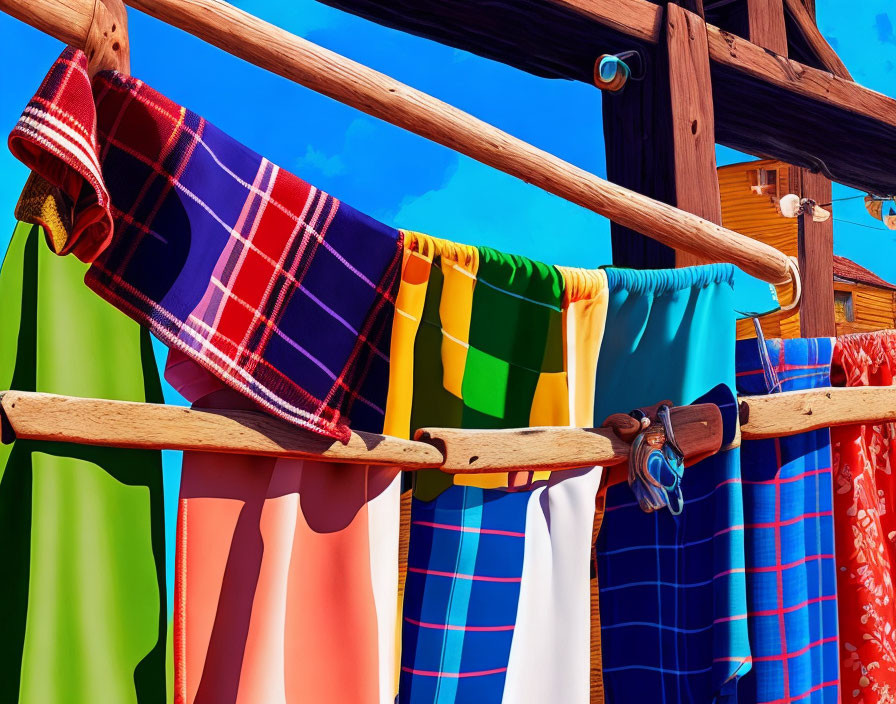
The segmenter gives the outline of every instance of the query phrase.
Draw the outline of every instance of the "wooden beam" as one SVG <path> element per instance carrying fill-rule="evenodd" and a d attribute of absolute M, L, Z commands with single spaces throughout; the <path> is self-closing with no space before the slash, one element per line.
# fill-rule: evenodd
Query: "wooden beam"
<path fill-rule="evenodd" d="M 816 24 L 814 17 L 814 3 L 811 10 L 803 3 L 813 0 L 785 0 L 785 4 L 788 14 L 797 30 L 811 50 L 826 69 L 836 76 L 851 81 L 852 77 L 843 62 L 821 33 Z"/>
<path fill-rule="evenodd" d="M 312 433 L 261 412 L 234 410 L 197 410 L 174 406 L 70 397 L 41 393 L 9 391 L 0 395 L 0 412 L 4 429 L 3 443 L 21 439 L 156 450 L 165 449 L 255 455 L 377 465 L 400 465 L 406 469 L 440 467 L 443 457 L 432 445 L 362 432 L 354 432 L 347 444 Z"/>
<path fill-rule="evenodd" d="M 863 190 L 883 194 L 896 193 L 896 101 L 841 78 L 834 82 L 829 72 L 794 62 L 781 62 L 760 47 L 708 25 L 717 142 L 747 153 L 825 171 L 836 181 Z M 476 3 L 472 0 L 322 0 L 326 3 L 403 30 L 436 39 L 543 76 L 569 78 L 590 83 L 596 56 L 638 47 L 647 52 L 649 62 L 658 61 L 662 39 L 662 4 L 641 0 L 528 0 L 524 2 Z"/>
<path fill-rule="evenodd" d="M 660 36 L 663 19 L 663 6 L 640 0 L 550 0 L 554 5 L 574 12 L 579 15 L 636 40 L 657 43 Z M 683 0 L 692 4 L 698 4 L 702 7 L 702 0 Z"/>
<path fill-rule="evenodd" d="M 747 7 L 749 34 L 749 38 L 751 42 L 783 56 L 788 56 L 788 45 L 785 21 L 783 0 L 747 0 Z"/>
<path fill-rule="evenodd" d="M 833 265 L 833 217 L 822 223 L 814 222 L 810 215 L 802 215 L 799 220 L 798 238 L 799 250 L 799 265 L 802 283 L 802 297 L 800 307 L 800 332 L 802 337 L 831 337 L 837 335 L 834 310 Z M 824 175 L 801 169 L 801 195 L 822 204 L 832 203 L 832 184 Z"/>
<path fill-rule="evenodd" d="M 878 424 L 896 421 L 896 387 L 853 387 L 849 388 L 825 388 L 808 391 L 796 391 L 744 398 L 740 404 L 741 431 L 743 439 L 762 439 L 783 437 L 828 427 L 861 424 Z"/>
<path fill-rule="evenodd" d="M 770 247 L 705 220 L 602 179 L 439 100 L 376 71 L 283 30 L 219 0 L 130 0 L 128 4 L 182 29 L 230 53 L 327 96 L 445 146 L 595 212 L 672 247 L 703 256 L 709 261 L 731 262 L 750 274 L 772 283 L 787 283 L 791 275 L 786 257 Z M 45 16 L 33 16 L 39 28 L 53 34 L 58 30 Z M 50 6 L 60 0 L 32 0 L 33 6 Z M 0 0 L 1 10 L 12 0 Z"/>
<path fill-rule="evenodd" d="M 683 8 L 692 12 L 697 15 L 702 19 L 705 19 L 705 12 L 703 0 L 684 0 L 681 4 Z"/>
<path fill-rule="evenodd" d="M 717 65 L 731 69 L 753 78 L 767 86 L 781 88 L 791 93 L 805 97 L 824 105 L 838 107 L 848 114 L 864 115 L 896 128 L 896 101 L 882 94 L 824 71 L 813 69 L 797 62 L 768 53 L 765 49 L 748 41 L 725 32 L 711 25 L 707 25 L 710 57 Z"/>
<path fill-rule="evenodd" d="M 670 3 L 667 7 L 666 36 L 671 106 L 673 159 L 676 206 L 710 221 L 721 224 L 721 204 L 715 154 L 715 123 L 705 22 L 697 14 Z M 679 250 L 676 254 L 676 266 L 688 266 L 705 262 L 703 257 Z"/>

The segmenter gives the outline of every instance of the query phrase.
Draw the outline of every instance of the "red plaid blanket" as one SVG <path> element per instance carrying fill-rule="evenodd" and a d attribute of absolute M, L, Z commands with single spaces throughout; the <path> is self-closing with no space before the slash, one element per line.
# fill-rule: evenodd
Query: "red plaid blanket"
<path fill-rule="evenodd" d="M 140 81 L 114 72 L 100 73 L 90 84 L 85 54 L 70 47 L 57 60 L 8 139 L 11 152 L 56 189 L 63 216 L 54 221 L 29 218 L 52 230 L 68 223 L 70 233 L 48 232 L 51 242 L 63 242 L 61 253 L 71 252 L 92 264 L 85 281 L 100 295 L 143 324 L 168 345 L 179 350 L 271 412 L 309 430 L 345 440 L 349 412 L 355 427 L 376 431 L 382 428 L 388 372 L 388 349 L 402 250 L 400 233 L 373 220 L 258 155 L 184 107 L 175 104 Z"/>

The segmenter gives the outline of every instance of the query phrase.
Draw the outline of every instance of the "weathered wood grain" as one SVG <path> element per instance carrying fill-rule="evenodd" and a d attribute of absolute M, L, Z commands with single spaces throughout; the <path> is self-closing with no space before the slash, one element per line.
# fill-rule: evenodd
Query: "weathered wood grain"
<path fill-rule="evenodd" d="M 675 206 L 715 223 L 722 224 L 720 192 L 715 155 L 715 123 L 705 22 L 696 14 L 673 4 L 668 4 L 666 15 L 666 42 L 668 54 L 668 76 L 671 100 L 673 161 L 676 196 Z M 676 266 L 689 266 L 706 262 L 701 255 L 678 250 L 676 254 Z"/>
<path fill-rule="evenodd" d="M 116 70 L 125 74 L 130 74 L 130 56 L 127 13 L 123 0 L 95 0 L 94 13 L 83 48 L 88 58 L 88 69 L 91 76 L 102 70 Z"/>
<path fill-rule="evenodd" d="M 376 71 L 305 40 L 219 0 L 130 0 L 129 5 L 182 29 L 234 55 L 358 109 L 448 147 L 678 249 L 701 255 L 708 261 L 731 262 L 751 274 L 772 283 L 783 283 L 791 278 L 785 257 L 774 249 L 675 208 L 610 183 L 506 133 L 458 109 Z M 58 0 L 33 0 L 43 6 Z"/>
<path fill-rule="evenodd" d="M 260 412 L 236 410 L 199 410 L 165 405 L 80 398 L 30 392 L 8 391 L 0 395 L 0 408 L 7 431 L 11 430 L 15 438 L 130 448 L 187 450 L 325 460 L 330 462 L 381 465 L 400 465 L 406 469 L 439 467 L 442 462 L 442 455 L 432 445 L 367 433 L 353 433 L 347 444 L 320 436 Z M 4 436 L 4 443 L 13 440 Z"/>
<path fill-rule="evenodd" d="M 631 446 L 619 438 L 614 431 L 607 428 L 594 429 L 552 427 L 511 430 L 468 430 L 437 428 L 425 428 L 417 431 L 416 438 L 436 445 L 445 456 L 441 470 L 451 473 L 482 473 L 500 471 L 543 469 L 554 471 L 599 465 L 604 466 L 619 464 L 627 460 Z M 672 420 L 677 442 L 687 458 L 716 453 L 720 447 L 722 439 L 722 419 L 718 407 L 709 404 L 672 408 Z"/>
<path fill-rule="evenodd" d="M 833 260 L 833 217 L 825 222 L 814 222 L 811 215 L 800 215 L 798 229 L 799 261 L 802 283 L 802 298 L 800 306 L 800 332 L 803 337 L 831 337 L 837 335 L 834 312 Z M 832 203 L 832 184 L 824 175 L 801 169 L 801 195 L 822 204 Z"/>
<path fill-rule="evenodd" d="M 788 56 L 788 44 L 785 21 L 783 0 L 747 0 L 747 7 L 749 38 L 751 42 L 783 56 Z"/>
<path fill-rule="evenodd" d="M 852 388 L 829 388 L 790 392 L 745 398 L 740 403 L 741 432 L 744 439 L 761 439 L 787 436 L 827 427 L 858 424 L 873 424 L 896 421 L 896 387 L 856 387 Z"/>
<path fill-rule="evenodd" d="M 766 54 L 762 48 L 740 38 L 733 56 L 724 39 L 710 43 L 717 141 L 755 156 L 773 158 L 816 170 L 822 165 L 831 179 L 868 192 L 896 193 L 896 102 L 853 83 L 847 92 L 839 85 L 825 82 L 834 77 L 827 71 L 792 62 L 784 69 L 775 63 L 754 60 L 757 51 Z M 662 22 L 645 40 L 646 17 L 656 17 L 663 3 L 629 0 L 624 3 L 561 0 L 505 0 L 479 4 L 470 0 L 323 0 L 324 2 L 399 29 L 422 35 L 510 64 L 539 75 L 590 82 L 594 60 L 601 54 L 643 47 L 650 63 L 659 61 Z M 789 83 L 780 80 L 782 72 L 800 75 L 799 95 L 792 93 Z M 719 39 L 725 33 L 710 24 L 709 31 Z"/>
<path fill-rule="evenodd" d="M 804 41 L 825 68 L 833 74 L 845 80 L 852 80 L 852 76 L 845 65 L 817 27 L 814 17 L 814 12 L 805 5 L 803 0 L 784 0 L 785 7 L 793 25 L 799 33 Z"/>
<path fill-rule="evenodd" d="M 44 32 L 52 35 L 66 44 L 83 47 L 91 25 L 94 13 L 94 0 L 56 0 L 52 2 L 39 2 L 35 0 L 3 0 L 0 4 L 0 10 Z"/>

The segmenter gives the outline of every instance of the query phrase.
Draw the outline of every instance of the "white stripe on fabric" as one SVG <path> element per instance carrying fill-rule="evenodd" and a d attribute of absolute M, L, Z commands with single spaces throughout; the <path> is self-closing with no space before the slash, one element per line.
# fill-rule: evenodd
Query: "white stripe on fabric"
<path fill-rule="evenodd" d="M 94 174 L 100 174 L 100 166 L 94 145 L 90 144 L 84 137 L 71 127 L 48 112 L 28 105 L 24 112 L 31 115 L 39 121 L 47 122 L 67 137 L 84 157 L 84 161 L 91 167 Z M 39 129 L 40 123 L 23 116 L 19 119 Z"/>
<path fill-rule="evenodd" d="M 595 501 L 603 470 L 598 467 L 574 472 L 553 472 L 546 484 L 532 491 L 527 506 L 524 555 L 518 612 L 511 647 L 502 704 L 517 704 L 521 702 L 562 702 L 566 704 L 588 704 L 590 697 L 590 580 L 589 554 L 593 527 Z"/>
<path fill-rule="evenodd" d="M 481 278 L 477 278 L 477 282 L 485 285 L 497 291 L 517 299 L 558 312 L 562 312 L 562 308 L 542 301 L 535 300 L 507 290 L 493 284 Z"/>
<path fill-rule="evenodd" d="M 393 468 L 379 467 L 367 467 L 368 499 L 367 508 L 369 533 L 371 578 L 374 604 L 377 617 L 379 689 L 379 704 L 394 704 L 397 644 L 396 639 L 398 575 L 400 518 L 401 472 Z M 387 487 L 381 493 L 371 497 L 372 488 L 387 480 L 390 473 L 394 475 Z"/>

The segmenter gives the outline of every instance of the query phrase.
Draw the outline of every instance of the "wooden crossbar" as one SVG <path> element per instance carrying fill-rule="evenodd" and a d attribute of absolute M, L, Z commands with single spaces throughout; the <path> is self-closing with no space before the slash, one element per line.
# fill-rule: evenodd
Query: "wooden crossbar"
<path fill-rule="evenodd" d="M 678 250 L 689 252 L 704 261 L 733 263 L 755 277 L 776 284 L 791 283 L 795 270 L 787 256 L 770 246 L 600 178 L 437 99 L 218 0 L 129 0 L 127 4 L 188 32 L 236 56 L 353 107 L 443 145 L 597 213 Z M 85 47 L 93 16 L 91 9 L 103 0 L 0 0 L 0 9 L 45 32 L 77 46 Z"/>
<path fill-rule="evenodd" d="M 354 464 L 395 466 L 405 470 L 437 468 L 447 472 L 468 474 L 514 470 L 574 469 L 586 466 L 609 466 L 626 462 L 631 446 L 610 429 L 540 428 L 493 432 L 446 429 L 422 429 L 417 435 L 428 439 L 427 443 L 355 431 L 347 444 L 317 435 L 259 411 L 194 409 L 167 405 L 82 398 L 42 393 L 10 391 L 0 394 L 0 416 L 5 444 L 17 439 L 156 450 L 165 449 L 268 456 Z M 671 415 L 677 441 L 687 458 L 707 456 L 719 450 L 722 432 L 720 411 L 712 404 L 674 408 Z"/>
<path fill-rule="evenodd" d="M 201 410 L 165 405 L 80 398 L 41 393 L 10 391 L 0 394 L 0 416 L 5 444 L 20 439 L 132 448 L 185 450 L 323 460 L 331 462 L 397 466 L 405 470 L 432 468 L 463 474 L 545 469 L 557 471 L 597 465 L 610 467 L 627 461 L 630 445 L 609 428 L 580 428 L 552 427 L 502 430 L 422 429 L 416 434 L 423 442 L 355 431 L 347 445 L 327 439 L 260 412 L 237 410 Z M 832 426 L 896 422 L 896 387 L 865 387 L 857 388 L 826 388 L 741 398 L 740 403 L 740 438 L 748 440 L 782 437 Z M 687 458 L 703 457 L 718 451 L 721 444 L 721 416 L 713 405 L 673 407 L 672 419 L 676 437 Z"/>

